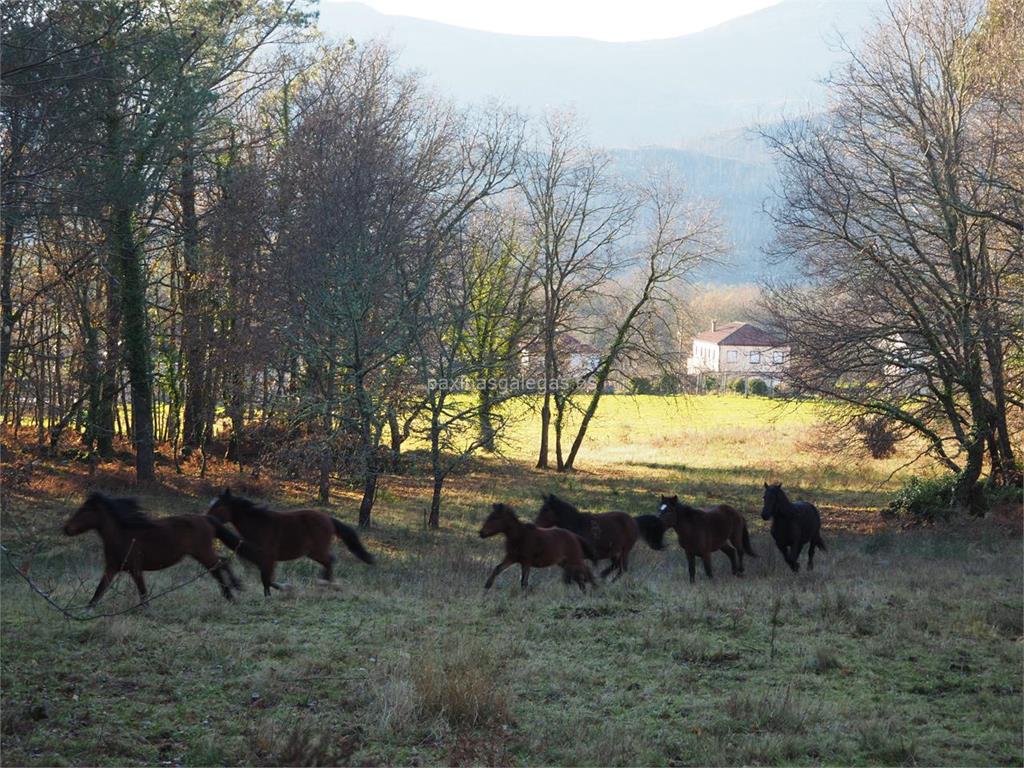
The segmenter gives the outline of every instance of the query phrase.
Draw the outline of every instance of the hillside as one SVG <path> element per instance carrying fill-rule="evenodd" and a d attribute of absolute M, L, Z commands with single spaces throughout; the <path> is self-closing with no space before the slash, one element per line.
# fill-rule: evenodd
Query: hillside
<path fill-rule="evenodd" d="M 612 43 L 578 38 L 517 36 L 478 31 L 413 18 L 383 15 L 360 3 L 322 2 L 319 26 L 330 36 L 386 40 L 400 51 L 402 63 L 419 71 L 441 92 L 465 104 L 497 99 L 535 115 L 549 108 L 571 106 L 589 128 L 592 142 L 614 148 L 619 170 L 630 179 L 649 167 L 668 167 L 695 195 L 718 204 L 731 252 L 728 265 L 711 267 L 700 278 L 722 283 L 748 282 L 764 273 L 762 250 L 772 231 L 763 210 L 773 176 L 771 161 L 758 141 L 750 141 L 749 126 L 777 121 L 782 115 L 821 109 L 824 99 L 822 80 L 842 57 L 839 36 L 855 42 L 880 4 L 880 0 L 784 0 L 780 4 L 680 38 L 632 43 Z"/>
<path fill-rule="evenodd" d="M 604 146 L 633 147 L 652 145 L 674 146 L 709 134 L 749 125 L 752 121 L 777 119 L 781 113 L 818 108 L 824 97 L 820 81 L 843 56 L 837 45 L 840 33 L 853 42 L 870 19 L 880 0 L 789 0 L 698 33 L 670 39 L 631 43 L 612 43 L 579 38 L 515 36 L 472 30 L 413 18 L 383 15 L 360 3 L 327 2 L 320 4 L 320 25 L 325 34 L 356 39 L 385 38 L 398 48 L 406 65 L 423 71 L 438 88 L 463 103 L 497 98 L 535 113 L 551 106 L 572 105 L 591 128 L 593 141 Z"/>

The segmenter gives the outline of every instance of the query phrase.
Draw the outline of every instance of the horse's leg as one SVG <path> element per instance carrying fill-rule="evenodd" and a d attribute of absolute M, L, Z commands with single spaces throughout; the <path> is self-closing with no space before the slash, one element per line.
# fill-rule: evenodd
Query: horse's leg
<path fill-rule="evenodd" d="M 798 541 L 791 545 L 791 557 L 789 560 L 789 564 L 794 573 L 798 572 L 800 568 L 799 559 L 803 546 L 803 541 Z"/>
<path fill-rule="evenodd" d="M 135 584 L 140 598 L 140 603 L 146 604 L 147 600 L 147 590 L 144 579 L 143 572 L 140 570 L 134 570 L 134 569 L 129 572 Z"/>
<path fill-rule="evenodd" d="M 96 589 L 88 605 L 90 609 L 96 604 L 108 588 L 111 582 L 118 571 L 108 569 L 104 572 Z"/>
<path fill-rule="evenodd" d="M 739 567 L 737 561 L 737 551 L 734 545 L 727 540 L 723 545 L 721 549 L 727 556 L 730 561 L 732 574 L 735 575 L 742 573 L 742 568 Z"/>
<path fill-rule="evenodd" d="M 217 556 L 211 543 L 208 549 L 192 556 L 209 571 L 212 577 L 217 581 L 223 596 L 229 601 L 233 599 L 231 591 L 232 581 L 238 583 L 228 567 L 226 560 Z"/>
<path fill-rule="evenodd" d="M 601 578 L 605 578 L 614 570 L 618 567 L 618 559 L 614 556 L 610 558 L 610 564 L 603 570 L 600 573 Z"/>
<path fill-rule="evenodd" d="M 737 535 L 735 541 L 731 542 L 737 557 L 736 570 L 733 571 L 738 575 L 743 575 L 744 571 L 744 550 L 742 540 L 742 529 Z"/>
<path fill-rule="evenodd" d="M 528 582 L 530 570 L 530 566 L 525 563 L 520 563 L 521 569 L 521 591 L 525 594 L 528 588 Z"/>
<path fill-rule="evenodd" d="M 491 588 L 496 577 L 504 570 L 511 566 L 514 562 L 512 559 L 506 558 L 494 568 L 484 585 L 485 589 Z"/>
<path fill-rule="evenodd" d="M 708 578 L 712 578 L 711 552 L 705 552 L 701 554 L 705 572 Z"/>
<path fill-rule="evenodd" d="M 242 583 L 234 573 L 226 559 L 222 558 L 220 562 L 220 569 L 226 576 L 230 582 L 232 588 L 238 591 L 242 591 L 244 588 Z"/>
<path fill-rule="evenodd" d="M 273 581 L 274 571 L 276 563 L 272 560 L 261 563 L 260 570 L 261 580 L 263 585 L 265 597 L 269 597 L 271 593 L 271 587 L 278 589 L 282 588 Z"/>
<path fill-rule="evenodd" d="M 329 552 L 325 559 L 326 560 L 319 561 L 323 566 L 323 570 L 321 576 L 322 579 L 328 582 L 331 582 L 333 578 L 333 566 L 337 558 Z"/>
<path fill-rule="evenodd" d="M 809 542 L 808 557 L 808 561 L 807 565 L 808 571 L 813 571 L 814 567 L 814 557 L 816 546 L 813 540 Z"/>
<path fill-rule="evenodd" d="M 628 569 L 628 550 L 624 550 L 620 555 L 618 559 L 618 572 L 613 579 L 613 582 L 622 576 Z"/>
<path fill-rule="evenodd" d="M 695 559 L 695 554 L 688 551 L 686 554 L 687 560 L 690 584 L 695 583 L 695 572 L 696 568 Z"/>

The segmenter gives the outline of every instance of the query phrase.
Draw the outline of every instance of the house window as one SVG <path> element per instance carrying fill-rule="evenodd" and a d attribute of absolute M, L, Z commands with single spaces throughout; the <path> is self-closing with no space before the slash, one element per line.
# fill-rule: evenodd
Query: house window
<path fill-rule="evenodd" d="M 729 350 L 727 353 L 727 361 L 731 363 L 738 361 L 738 350 Z"/>
<path fill-rule="evenodd" d="M 773 364 L 782 364 L 784 361 L 784 352 L 773 352 Z"/>
<path fill-rule="evenodd" d="M 757 364 L 761 362 L 761 353 L 758 351 L 752 351 L 750 354 L 750 363 Z"/>

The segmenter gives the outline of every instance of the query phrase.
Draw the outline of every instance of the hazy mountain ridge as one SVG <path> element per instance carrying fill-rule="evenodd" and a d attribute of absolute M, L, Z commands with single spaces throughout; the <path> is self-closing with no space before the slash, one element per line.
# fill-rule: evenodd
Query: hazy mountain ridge
<path fill-rule="evenodd" d="M 762 156 L 760 163 L 713 156 L 695 151 L 653 147 L 633 150 L 612 150 L 615 169 L 626 180 L 640 181 L 651 171 L 667 172 L 691 194 L 716 207 L 729 252 L 724 264 L 710 265 L 699 272 L 695 278 L 725 283 L 745 282 L 757 277 L 762 271 L 762 247 L 772 236 L 771 222 L 763 208 L 764 198 L 775 176 L 774 167 Z"/>
<path fill-rule="evenodd" d="M 443 93 L 464 104 L 496 99 L 536 115 L 547 109 L 572 106 L 589 130 L 593 143 L 614 149 L 619 171 L 633 179 L 649 164 L 669 166 L 696 195 L 719 204 L 727 239 L 735 249 L 728 268 L 718 268 L 706 278 L 726 282 L 748 281 L 761 273 L 761 248 L 772 230 L 763 209 L 774 171 L 761 143 L 750 138 L 747 128 L 755 123 L 775 123 L 784 115 L 820 110 L 824 104 L 823 78 L 844 58 L 836 43 L 841 35 L 854 44 L 883 0 L 784 0 L 779 4 L 697 33 L 676 38 L 632 43 L 612 43 L 581 38 L 517 36 L 472 30 L 419 19 L 381 14 L 360 3 L 322 2 L 319 26 L 329 35 L 359 39 L 384 38 L 399 51 L 402 64 L 418 70 Z"/>

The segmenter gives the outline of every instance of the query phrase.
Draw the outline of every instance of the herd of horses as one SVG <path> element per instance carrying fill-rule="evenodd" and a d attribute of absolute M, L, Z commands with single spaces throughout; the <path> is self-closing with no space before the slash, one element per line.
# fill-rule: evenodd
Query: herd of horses
<path fill-rule="evenodd" d="M 153 518 L 143 513 L 134 498 L 114 498 L 94 491 L 64 525 L 64 533 L 72 537 L 95 529 L 103 542 L 105 569 L 88 607 L 93 608 L 119 572 L 129 573 L 144 604 L 148 596 L 143 573 L 165 569 L 190 556 L 203 565 L 217 582 L 224 597 L 230 600 L 241 585 L 226 559 L 216 553 L 215 540 L 258 568 L 265 596 L 281 586 L 273 580 L 276 563 L 307 557 L 322 565 L 322 579 L 331 582 L 336 558 L 331 547 L 335 536 L 363 563 L 375 563 L 352 527 L 318 510 L 274 511 L 224 489 L 204 514 Z M 520 565 L 522 589 L 527 590 L 531 568 L 561 567 L 565 584 L 597 586 L 589 563 L 609 562 L 599 576 L 617 579 L 627 572 L 630 552 L 641 537 L 654 550 L 665 550 L 664 535 L 672 529 L 687 557 L 690 582 L 695 582 L 696 558 L 700 556 L 706 576 L 712 577 L 711 553 L 722 551 L 729 559 L 733 575 L 743 575 L 745 556 L 755 557 L 744 515 L 725 503 L 701 510 L 680 501 L 678 496 L 662 496 L 657 514 L 632 516 L 624 512 L 586 513 L 554 494 L 547 494 L 533 523 L 521 521 L 510 506 L 495 502 L 479 533 L 480 537 L 505 536 L 505 557 L 492 571 L 484 586 L 489 589 L 500 572 L 513 565 Z M 780 484 L 765 484 L 762 518 L 771 522 L 771 535 L 789 567 L 796 573 L 803 548 L 808 545 L 807 568 L 813 570 L 815 549 L 824 549 L 819 510 L 807 501 L 790 501 Z"/>

